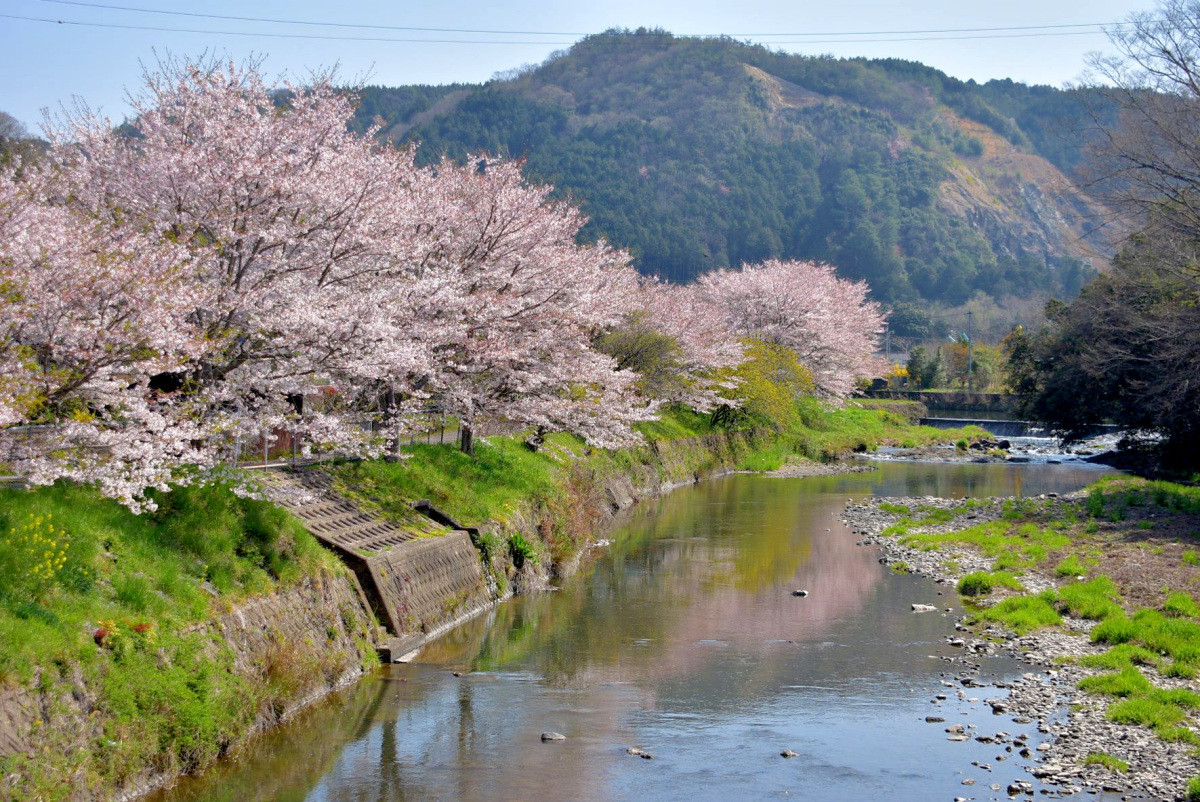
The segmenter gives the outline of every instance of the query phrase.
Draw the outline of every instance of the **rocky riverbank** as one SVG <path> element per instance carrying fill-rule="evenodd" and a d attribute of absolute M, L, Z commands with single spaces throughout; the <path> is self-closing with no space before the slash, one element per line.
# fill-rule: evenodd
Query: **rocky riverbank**
<path fill-rule="evenodd" d="M 968 689 L 975 684 L 982 656 L 1007 655 L 1029 664 L 1032 670 L 1012 685 L 1008 698 L 987 700 L 994 712 L 1007 714 L 1034 726 L 1049 739 L 1035 752 L 1024 742 L 1009 741 L 1024 756 L 1037 759 L 1031 774 L 1062 797 L 1084 791 L 1118 793 L 1129 799 L 1182 799 L 1188 778 L 1200 774 L 1196 748 L 1185 739 L 1167 740 L 1147 727 L 1114 723 L 1105 712 L 1113 699 L 1079 690 L 1081 680 L 1106 673 L 1105 669 L 1082 666 L 1078 660 L 1107 651 L 1087 637 L 1097 622 L 1068 616 L 1060 626 L 1018 634 L 998 624 L 972 624 L 969 616 L 956 622 L 957 635 L 949 642 L 964 652 L 956 658 L 956 682 Z M 993 569 L 993 558 L 957 541 L 932 550 L 900 541 L 907 535 L 947 533 L 1013 516 L 1013 504 L 1002 499 L 955 501 L 930 498 L 873 499 L 846 507 L 845 518 L 866 545 L 876 545 L 884 552 L 880 560 L 894 567 L 932 577 L 937 583 L 953 585 L 969 573 Z M 1025 590 L 1034 593 L 1076 580 L 1035 565 L 1018 577 Z M 1197 690 L 1196 680 L 1166 677 L 1153 670 L 1140 671 L 1155 688 Z M 1043 508 L 1071 504 L 1084 495 L 1080 493 L 1061 499 L 1040 498 L 1035 502 Z M 1003 788 L 1010 795 L 1033 792 L 1018 783 Z"/>
<path fill-rule="evenodd" d="M 860 462 L 839 461 L 835 462 L 818 462 L 806 461 L 789 461 L 778 469 L 766 472 L 767 476 L 779 478 L 801 478 L 817 476 L 824 476 L 863 472 L 874 470 L 874 466 Z"/>

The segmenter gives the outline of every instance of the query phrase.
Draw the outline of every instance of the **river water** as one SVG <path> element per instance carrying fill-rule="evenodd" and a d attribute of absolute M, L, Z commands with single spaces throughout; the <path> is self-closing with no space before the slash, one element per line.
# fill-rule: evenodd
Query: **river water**
<path fill-rule="evenodd" d="M 779 799 L 856 800 L 1007 799 L 989 785 L 1031 779 L 1023 759 L 995 744 L 947 741 L 946 725 L 975 723 L 979 732 L 1029 733 L 1032 747 L 1040 738 L 1034 726 L 992 714 L 981 700 L 1007 694 L 1001 687 L 970 688 L 966 699 L 944 684 L 956 671 L 944 658 L 962 652 L 947 645 L 959 610 L 953 590 L 918 577 L 893 574 L 839 520 L 845 502 L 873 495 L 1001 496 L 1071 491 L 1095 480 L 1104 470 L 1084 465 L 987 465 L 889 462 L 867 473 L 797 479 L 737 475 L 689 487 L 638 506 L 614 533 L 612 547 L 557 592 L 511 600 L 428 645 L 413 664 L 390 666 L 252 743 L 235 758 L 158 796 L 158 800 L 506 800 Z M 982 681 L 1002 681 L 1029 669 L 1011 660 L 984 657 Z M 950 613 L 913 614 L 913 602 L 934 604 Z M 625 754 L 631 745 L 652 753 L 652 761 Z M 563 733 L 567 740 L 542 743 L 544 731 Z"/>

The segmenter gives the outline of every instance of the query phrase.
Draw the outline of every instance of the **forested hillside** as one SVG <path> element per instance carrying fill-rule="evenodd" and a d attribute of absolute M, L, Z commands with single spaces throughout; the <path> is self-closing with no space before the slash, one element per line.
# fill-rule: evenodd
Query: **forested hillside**
<path fill-rule="evenodd" d="M 1103 213 L 1067 177 L 1082 153 L 1070 136 L 1087 115 L 1082 94 L 1003 81 L 965 83 L 913 62 L 845 60 L 788 55 L 726 39 L 692 39 L 652 30 L 595 35 L 540 64 L 478 86 L 367 88 L 356 125 L 381 124 L 384 135 L 396 142 L 420 141 L 422 162 L 482 152 L 525 158 L 527 177 L 552 183 L 591 217 L 584 236 L 605 238 L 634 252 L 639 270 L 682 281 L 713 268 L 776 257 L 829 260 L 847 277 L 867 279 L 879 300 L 961 303 L 980 290 L 992 296 L 1073 295 L 1110 252 L 1102 236 L 1092 233 Z"/>

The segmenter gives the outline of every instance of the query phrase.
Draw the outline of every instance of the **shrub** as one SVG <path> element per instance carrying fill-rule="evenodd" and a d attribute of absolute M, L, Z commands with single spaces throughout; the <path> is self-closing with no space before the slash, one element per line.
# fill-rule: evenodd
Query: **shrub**
<path fill-rule="evenodd" d="M 991 575 L 984 572 L 974 572 L 963 577 L 957 584 L 957 589 L 960 594 L 966 596 L 977 596 L 990 594 L 994 588 Z"/>
<path fill-rule="evenodd" d="M 532 563 L 536 561 L 536 551 L 520 531 L 511 534 L 508 540 L 508 545 L 510 556 L 514 565 L 518 570 L 522 569 L 527 561 Z"/>

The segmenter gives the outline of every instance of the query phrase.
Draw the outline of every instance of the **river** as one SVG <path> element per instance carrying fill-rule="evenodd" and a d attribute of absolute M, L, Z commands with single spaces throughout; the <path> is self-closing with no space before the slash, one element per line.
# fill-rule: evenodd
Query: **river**
<path fill-rule="evenodd" d="M 875 548 L 860 546 L 839 518 L 847 500 L 873 495 L 1001 496 L 1070 491 L 1097 479 L 1104 469 L 1081 465 L 1025 465 L 888 462 L 867 473 L 797 479 L 739 475 L 702 483 L 638 506 L 613 533 L 613 546 L 557 592 L 509 600 L 429 645 L 412 664 L 390 666 L 267 734 L 205 775 L 182 782 L 156 800 L 498 800 L 785 799 L 854 800 L 1007 799 L 990 784 L 1032 779 L 1023 767 L 1029 762 L 996 744 L 947 741 L 948 723 L 976 723 L 979 732 L 1028 732 L 1031 748 L 1041 737 L 1034 726 L 991 714 L 981 700 L 1007 694 L 1001 687 L 970 688 L 965 698 L 943 683 L 956 670 L 942 659 L 958 652 L 946 642 L 961 611 L 952 588 L 885 569 Z M 1011 659 L 983 658 L 983 682 L 1005 681 L 1029 669 Z M 933 604 L 951 613 L 913 614 L 913 602 Z M 626 754 L 631 745 L 653 754 L 651 761 Z M 566 741 L 541 742 L 546 730 L 564 734 Z"/>

